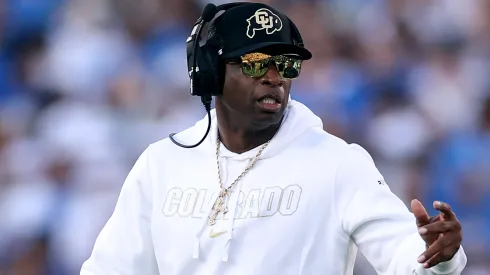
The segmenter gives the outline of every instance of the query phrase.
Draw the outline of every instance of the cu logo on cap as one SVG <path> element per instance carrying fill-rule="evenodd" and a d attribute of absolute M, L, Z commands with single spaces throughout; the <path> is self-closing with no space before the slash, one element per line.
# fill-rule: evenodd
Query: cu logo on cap
<path fill-rule="evenodd" d="M 275 14 L 268 9 L 264 8 L 260 8 L 262 9 L 257 10 L 254 15 L 247 19 L 248 24 L 247 31 L 247 36 L 251 39 L 256 35 L 256 31 L 265 30 L 268 35 L 272 34 L 277 31 L 281 30 L 283 25 L 281 19 Z"/>

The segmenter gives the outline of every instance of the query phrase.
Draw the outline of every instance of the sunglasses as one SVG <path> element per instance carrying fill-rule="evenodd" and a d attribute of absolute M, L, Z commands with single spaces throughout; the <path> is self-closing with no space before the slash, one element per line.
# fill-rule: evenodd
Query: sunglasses
<path fill-rule="evenodd" d="M 278 72 L 281 77 L 289 80 L 296 79 L 299 75 L 301 70 L 301 66 L 302 60 L 291 56 L 284 55 L 272 56 L 260 53 L 250 53 L 241 57 L 240 63 L 243 74 L 250 77 L 261 77 L 265 75 L 269 69 L 271 64 L 275 66 Z"/>

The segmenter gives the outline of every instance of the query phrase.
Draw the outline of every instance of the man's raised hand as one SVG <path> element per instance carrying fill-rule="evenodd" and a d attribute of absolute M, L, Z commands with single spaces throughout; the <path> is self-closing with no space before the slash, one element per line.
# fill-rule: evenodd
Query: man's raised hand
<path fill-rule="evenodd" d="M 412 211 L 415 217 L 419 233 L 424 241 L 425 241 L 428 248 L 418 259 L 418 263 L 423 263 L 425 268 L 430 268 L 442 262 L 448 261 L 452 259 L 459 249 L 462 241 L 462 227 L 448 203 L 435 201 L 433 207 L 441 212 L 440 214 L 431 218 L 419 200 L 412 200 L 411 205 Z"/>

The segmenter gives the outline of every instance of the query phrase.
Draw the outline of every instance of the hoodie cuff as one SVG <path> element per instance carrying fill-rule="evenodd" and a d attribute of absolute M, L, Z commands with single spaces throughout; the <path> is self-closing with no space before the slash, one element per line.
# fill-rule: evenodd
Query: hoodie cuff
<path fill-rule="evenodd" d="M 455 273 L 454 272 L 458 270 L 461 270 L 466 264 L 466 257 L 463 251 L 463 247 L 462 249 L 461 245 L 458 251 L 450 261 L 440 263 L 437 265 L 429 269 L 434 273 L 437 274 L 459 274 L 459 272 Z"/>

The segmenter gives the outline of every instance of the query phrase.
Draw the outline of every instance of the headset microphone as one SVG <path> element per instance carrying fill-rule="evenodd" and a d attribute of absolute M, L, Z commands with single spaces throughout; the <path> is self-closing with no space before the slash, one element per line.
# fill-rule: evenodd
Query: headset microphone
<path fill-rule="evenodd" d="M 203 10 L 201 18 L 198 22 L 197 29 L 191 34 L 191 38 L 194 40 L 193 51 L 193 62 L 192 71 L 190 72 L 191 82 L 191 93 L 192 93 L 194 78 L 198 69 L 197 64 L 197 54 L 202 30 L 205 23 L 209 22 L 217 15 L 218 9 L 214 4 L 210 3 L 205 6 Z M 175 144 L 183 148 L 187 148 L 188 149 L 198 147 L 205 140 L 209 133 L 211 126 L 211 113 L 210 115 L 212 98 L 211 94 L 207 93 L 200 96 L 203 104 L 207 113 L 208 119 L 208 126 L 206 131 L 202 139 L 197 143 L 193 145 L 185 145 L 178 142 L 172 137 L 177 133 L 173 133 L 169 135 L 170 140 Z"/>
<path fill-rule="evenodd" d="M 210 3 L 208 4 L 207 4 L 203 10 L 201 18 L 202 18 L 203 22 L 209 22 L 214 18 L 218 11 L 218 9 L 214 4 Z"/>

